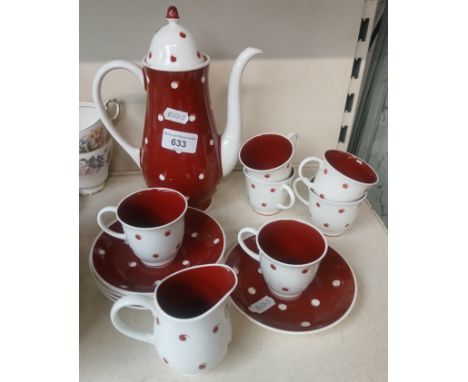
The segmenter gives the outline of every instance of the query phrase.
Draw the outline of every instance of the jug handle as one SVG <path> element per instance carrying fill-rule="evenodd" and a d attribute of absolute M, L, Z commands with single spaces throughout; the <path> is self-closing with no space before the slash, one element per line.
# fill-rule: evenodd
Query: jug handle
<path fill-rule="evenodd" d="M 107 114 L 105 105 L 102 98 L 101 91 L 102 82 L 106 74 L 115 69 L 121 69 L 129 71 L 137 77 L 143 86 L 145 86 L 143 68 L 139 65 L 122 60 L 113 60 L 103 65 L 97 72 L 94 78 L 92 88 L 94 103 L 99 112 L 101 120 L 114 139 L 116 140 L 135 162 L 140 169 L 140 149 L 128 143 L 127 141 L 114 126 L 113 121 Z"/>
<path fill-rule="evenodd" d="M 126 307 L 130 307 L 139 306 L 146 310 L 150 310 L 153 314 L 153 316 L 157 316 L 156 307 L 152 298 L 146 296 L 134 295 L 128 295 L 121 298 L 115 302 L 111 309 L 110 316 L 113 326 L 121 333 L 131 338 L 152 344 L 154 336 L 153 332 L 144 332 L 133 328 L 120 319 L 119 314 L 120 310 Z"/>

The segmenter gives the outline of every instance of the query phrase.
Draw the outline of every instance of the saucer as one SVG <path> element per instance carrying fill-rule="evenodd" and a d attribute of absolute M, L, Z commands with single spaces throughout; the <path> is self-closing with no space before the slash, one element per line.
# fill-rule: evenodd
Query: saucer
<path fill-rule="evenodd" d="M 285 300 L 278 298 L 271 294 L 262 276 L 259 264 L 243 251 L 238 243 L 231 250 L 227 256 L 225 263 L 234 269 L 238 277 L 238 285 L 231 296 L 231 300 L 238 310 L 253 322 L 267 329 L 278 332 L 297 335 L 315 333 L 331 328 L 343 320 L 350 312 L 356 300 L 357 290 L 355 275 L 352 269 L 342 256 L 330 247 L 319 268 L 314 280 L 304 292 L 296 300 Z M 251 236 L 245 240 L 246 245 L 251 249 L 258 252 L 255 241 L 255 237 Z"/>
<path fill-rule="evenodd" d="M 145 294 L 152 294 L 158 282 L 167 276 L 179 270 L 192 266 L 219 262 L 224 254 L 226 241 L 224 231 L 218 222 L 202 211 L 189 207 L 185 216 L 185 231 L 183 243 L 174 261 L 170 264 L 162 267 L 154 268 L 146 266 L 136 257 L 131 249 L 125 241 L 114 238 L 101 231 L 96 238 L 91 248 L 89 259 L 90 271 L 101 284 L 97 286 L 103 286 L 114 295 Z M 123 232 L 120 222 L 111 223 L 110 228 L 118 232 Z"/>

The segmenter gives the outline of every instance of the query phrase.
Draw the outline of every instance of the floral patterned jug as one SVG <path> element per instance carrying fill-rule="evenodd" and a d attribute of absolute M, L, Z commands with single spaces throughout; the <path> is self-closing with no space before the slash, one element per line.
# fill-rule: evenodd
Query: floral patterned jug
<path fill-rule="evenodd" d="M 141 168 L 148 187 L 160 186 L 173 188 L 183 193 L 188 199 L 190 205 L 203 209 L 208 208 L 212 196 L 221 177 L 230 173 L 237 162 L 237 156 L 241 140 L 241 117 L 239 99 L 240 80 L 246 63 L 261 51 L 255 48 L 247 48 L 237 57 L 230 76 L 228 94 L 228 112 L 226 128 L 220 137 L 217 132 L 211 109 L 208 82 L 209 57 L 198 50 L 194 39 L 187 29 L 178 23 L 179 15 L 175 6 L 169 6 L 166 17 L 167 25 L 163 26 L 153 37 L 150 48 L 143 61 L 143 66 L 120 60 L 108 62 L 98 70 L 93 83 L 93 97 L 104 124 L 113 137 L 126 151 Z M 145 126 L 140 149 L 130 145 L 114 126 L 106 114 L 101 95 L 101 84 L 105 75 L 115 69 L 123 69 L 132 72 L 144 86 L 147 93 Z"/>

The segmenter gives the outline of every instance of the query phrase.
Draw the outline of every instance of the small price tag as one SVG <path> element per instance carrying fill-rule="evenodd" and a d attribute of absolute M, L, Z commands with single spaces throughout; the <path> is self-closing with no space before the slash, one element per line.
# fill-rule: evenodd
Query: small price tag
<path fill-rule="evenodd" d="M 164 148 L 178 152 L 192 153 L 192 154 L 196 152 L 197 145 L 198 139 L 198 135 L 193 133 L 182 132 L 165 128 L 163 130 L 161 146 Z"/>
<path fill-rule="evenodd" d="M 263 298 L 254 303 L 249 306 L 249 310 L 256 313 L 262 313 L 274 306 L 276 304 L 274 300 L 270 297 L 268 296 L 264 296 Z"/>
<path fill-rule="evenodd" d="M 174 122 L 182 124 L 186 124 L 188 122 L 189 118 L 188 113 L 186 112 L 170 108 L 166 108 L 163 114 L 165 119 Z"/>

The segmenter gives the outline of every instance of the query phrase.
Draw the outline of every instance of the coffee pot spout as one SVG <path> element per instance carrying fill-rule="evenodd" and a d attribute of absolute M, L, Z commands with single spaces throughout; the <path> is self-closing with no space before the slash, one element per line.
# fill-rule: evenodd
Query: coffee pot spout
<path fill-rule="evenodd" d="M 257 48 L 249 47 L 240 53 L 234 63 L 230 76 L 228 92 L 227 111 L 227 120 L 225 129 L 221 137 L 221 156 L 223 176 L 228 175 L 236 165 L 241 141 L 242 124 L 241 117 L 239 93 L 240 89 L 240 82 L 244 68 L 250 59 L 263 52 Z"/>

